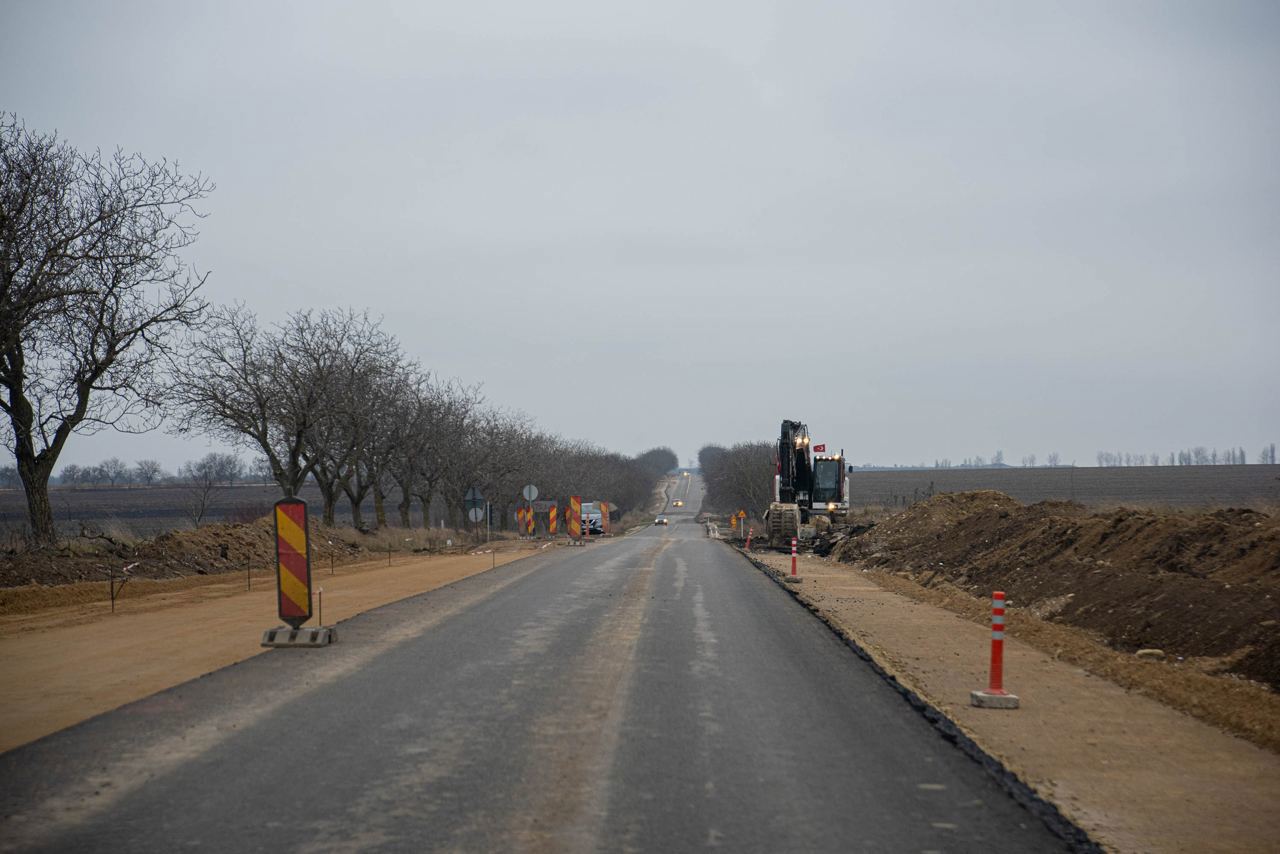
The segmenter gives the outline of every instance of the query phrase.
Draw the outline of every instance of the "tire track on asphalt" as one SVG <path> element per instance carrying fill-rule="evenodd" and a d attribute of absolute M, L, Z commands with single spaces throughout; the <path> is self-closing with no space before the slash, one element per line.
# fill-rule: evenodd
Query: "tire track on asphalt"
<path fill-rule="evenodd" d="M 586 653 L 566 680 L 566 689 L 557 707 L 534 722 L 530 766 L 541 770 L 523 785 L 525 796 L 513 799 L 530 805 L 527 811 L 516 814 L 507 834 L 522 849 L 538 852 L 565 851 L 582 852 L 598 850 L 609 801 L 609 780 L 631 685 L 636 651 L 650 597 L 658 558 L 675 541 L 664 537 L 659 546 L 647 552 L 624 587 L 619 603 L 603 614 L 585 649 Z"/>

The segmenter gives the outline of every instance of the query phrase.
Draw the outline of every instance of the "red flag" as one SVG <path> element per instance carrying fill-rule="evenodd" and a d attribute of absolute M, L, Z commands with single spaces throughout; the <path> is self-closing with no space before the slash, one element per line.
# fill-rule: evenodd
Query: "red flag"
<path fill-rule="evenodd" d="M 813 451 L 816 453 L 823 453 L 826 451 L 826 447 L 825 443 L 823 444 L 813 446 Z"/>

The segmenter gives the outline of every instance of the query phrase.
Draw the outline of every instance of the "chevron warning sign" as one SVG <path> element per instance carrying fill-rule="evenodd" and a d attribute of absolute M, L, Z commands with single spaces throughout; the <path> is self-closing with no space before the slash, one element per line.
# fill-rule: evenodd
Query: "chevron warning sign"
<path fill-rule="evenodd" d="M 556 504 L 552 503 L 548 512 L 548 532 L 551 537 L 556 537 L 558 529 L 558 508 Z"/>
<path fill-rule="evenodd" d="M 598 504 L 601 516 L 601 524 L 603 533 L 607 535 L 611 533 L 609 519 L 610 511 L 609 504 L 601 500 Z"/>
<path fill-rule="evenodd" d="M 569 500 L 568 517 L 567 521 L 568 525 L 568 535 L 574 539 L 579 539 L 582 535 L 582 511 L 581 507 L 582 503 L 580 496 L 571 496 Z"/>
<path fill-rule="evenodd" d="M 277 549 L 278 616 L 282 621 L 296 629 L 311 618 L 311 578 L 309 556 L 306 502 L 295 498 L 287 498 L 276 503 L 274 513 Z"/>

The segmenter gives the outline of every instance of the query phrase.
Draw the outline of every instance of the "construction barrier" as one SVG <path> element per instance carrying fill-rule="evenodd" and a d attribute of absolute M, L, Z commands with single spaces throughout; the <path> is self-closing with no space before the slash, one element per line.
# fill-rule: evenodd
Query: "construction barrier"
<path fill-rule="evenodd" d="M 536 516 L 532 507 L 526 508 L 525 521 L 525 531 L 530 538 L 536 535 Z"/>
<path fill-rule="evenodd" d="M 556 537 L 558 530 L 558 509 L 557 505 L 553 503 L 550 508 L 548 514 L 548 532 L 551 537 Z"/>
<path fill-rule="evenodd" d="M 571 496 L 569 500 L 569 505 L 567 513 L 568 535 L 573 539 L 580 539 L 582 536 L 582 501 L 580 496 Z"/>
<path fill-rule="evenodd" d="M 280 620 L 296 630 L 311 617 L 311 582 L 306 503 L 297 498 L 287 498 L 276 502 L 274 510 L 277 556 L 278 615 Z"/>
<path fill-rule="evenodd" d="M 610 511 L 608 502 L 601 501 L 597 503 L 600 510 L 601 516 L 602 532 L 606 535 L 611 534 L 609 517 Z"/>

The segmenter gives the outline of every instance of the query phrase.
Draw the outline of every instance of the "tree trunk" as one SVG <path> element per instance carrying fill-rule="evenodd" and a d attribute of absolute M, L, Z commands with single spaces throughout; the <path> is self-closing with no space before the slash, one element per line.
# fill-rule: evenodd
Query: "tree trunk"
<path fill-rule="evenodd" d="M 358 530 L 365 531 L 365 525 L 363 521 L 362 510 L 362 501 L 357 501 L 351 498 L 350 502 L 353 526 Z"/>
<path fill-rule="evenodd" d="M 32 538 L 35 543 L 41 545 L 53 545 L 56 541 L 56 531 L 51 503 L 49 499 L 48 484 L 52 466 L 45 466 L 33 460 L 25 462 L 20 461 L 18 467 L 27 500 L 29 520 Z"/>
<path fill-rule="evenodd" d="M 380 484 L 375 483 L 373 490 L 374 507 L 375 517 L 375 524 L 379 529 L 387 527 L 387 519 L 385 507 L 385 496 Z"/>
<path fill-rule="evenodd" d="M 338 493 L 338 489 L 334 483 L 326 483 L 319 478 L 315 478 L 317 485 L 322 497 L 322 523 L 327 526 L 333 527 L 335 523 L 335 510 Z"/>

